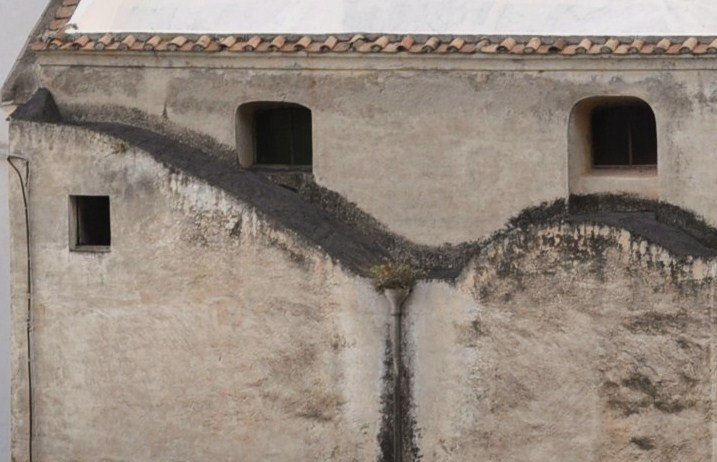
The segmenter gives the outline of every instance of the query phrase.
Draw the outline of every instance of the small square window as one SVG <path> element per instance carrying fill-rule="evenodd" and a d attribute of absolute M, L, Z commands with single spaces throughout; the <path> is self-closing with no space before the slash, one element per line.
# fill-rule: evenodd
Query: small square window
<path fill-rule="evenodd" d="M 70 196 L 70 249 L 77 251 L 93 251 L 100 252 L 109 250 L 111 243 L 110 210 L 109 196 Z"/>

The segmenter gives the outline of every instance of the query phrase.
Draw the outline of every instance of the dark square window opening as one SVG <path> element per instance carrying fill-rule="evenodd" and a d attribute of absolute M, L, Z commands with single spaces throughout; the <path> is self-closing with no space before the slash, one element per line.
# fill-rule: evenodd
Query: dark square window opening
<path fill-rule="evenodd" d="M 624 103 L 612 105 L 600 106 L 591 111 L 592 151 L 593 167 L 600 168 L 657 167 L 657 140 L 655 116 L 651 108 L 645 103 Z"/>
<path fill-rule="evenodd" d="M 97 251 L 108 251 L 111 244 L 110 203 L 108 196 L 70 196 L 70 248 L 74 250 Z"/>
<path fill-rule="evenodd" d="M 256 164 L 262 166 L 312 166 L 312 132 L 311 111 L 304 107 L 296 106 L 284 107 L 257 110 L 254 119 L 256 159 Z"/>

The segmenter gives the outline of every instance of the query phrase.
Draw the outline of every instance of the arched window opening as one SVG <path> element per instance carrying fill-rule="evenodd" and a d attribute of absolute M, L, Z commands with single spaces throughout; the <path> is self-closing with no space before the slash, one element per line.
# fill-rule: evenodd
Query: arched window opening
<path fill-rule="evenodd" d="M 624 168 L 657 165 L 657 138 L 655 118 L 653 111 L 646 103 L 639 101 L 604 103 L 592 109 L 591 119 L 592 159 L 594 168 Z"/>
<path fill-rule="evenodd" d="M 569 188 L 570 194 L 630 194 L 653 199 L 660 198 L 660 184 L 658 174 L 658 146 L 657 117 L 650 105 L 641 99 L 627 96 L 597 96 L 581 100 L 574 107 L 569 118 L 568 143 L 568 168 Z"/>
<path fill-rule="evenodd" d="M 237 116 L 237 141 L 240 159 L 243 166 L 257 166 L 299 168 L 312 166 L 312 122 L 311 111 L 303 106 L 291 103 L 265 102 L 246 103 L 239 108 Z"/>

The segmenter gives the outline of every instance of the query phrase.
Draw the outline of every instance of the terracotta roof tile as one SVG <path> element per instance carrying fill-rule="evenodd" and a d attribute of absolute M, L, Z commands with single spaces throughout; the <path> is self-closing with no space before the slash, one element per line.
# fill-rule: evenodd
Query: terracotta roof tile
<path fill-rule="evenodd" d="M 325 52 L 332 51 L 338 42 L 337 38 L 333 36 L 330 36 L 321 44 L 320 49 L 321 52 Z"/>
<path fill-rule="evenodd" d="M 221 51 L 222 49 L 221 45 L 216 41 L 212 40 L 209 44 L 204 50 L 206 52 L 214 53 L 215 52 Z M 198 50 L 193 50 L 196 51 Z"/>
<path fill-rule="evenodd" d="M 63 29 L 67 24 L 69 20 L 69 18 L 65 18 L 67 19 L 56 19 L 50 22 L 49 29 L 51 31 L 57 31 Z"/>
<path fill-rule="evenodd" d="M 84 47 L 86 45 L 90 42 L 90 38 L 86 35 L 82 35 L 74 40 L 73 42 L 76 46 L 80 47 Z"/>
<path fill-rule="evenodd" d="M 688 54 L 693 52 L 699 43 L 697 39 L 693 37 L 691 37 L 685 40 L 680 48 L 680 53 L 683 54 Z"/>
<path fill-rule="evenodd" d="M 54 39 L 49 42 L 48 47 L 51 50 L 57 50 L 61 48 L 65 43 L 63 40 L 59 39 Z"/>
<path fill-rule="evenodd" d="M 378 52 L 383 51 L 390 42 L 389 38 L 386 36 L 382 36 L 371 42 L 366 42 L 359 46 L 358 51 L 363 53 L 374 52 L 374 53 Z"/>
<path fill-rule="evenodd" d="M 114 38 L 113 38 L 112 34 L 106 34 L 104 35 L 98 39 L 94 46 L 95 50 L 104 50 L 114 42 Z"/>
<path fill-rule="evenodd" d="M 33 51 L 41 51 L 47 49 L 47 45 L 43 42 L 39 41 L 37 41 L 30 44 L 30 49 Z"/>
<path fill-rule="evenodd" d="M 602 54 L 602 46 L 599 44 L 593 44 L 588 51 L 588 54 L 591 55 L 597 55 Z"/>
<path fill-rule="evenodd" d="M 156 35 L 154 36 L 153 36 L 148 40 L 144 43 L 144 49 L 147 51 L 152 51 L 160 44 L 162 40 L 160 36 Z"/>
<path fill-rule="evenodd" d="M 57 11 L 55 15 L 55 19 L 70 19 L 73 14 L 75 10 L 75 6 L 61 6 Z"/>
<path fill-rule="evenodd" d="M 587 38 L 582 39 L 575 49 L 575 54 L 584 54 L 591 50 L 592 45 L 592 41 Z"/>
<path fill-rule="evenodd" d="M 257 47 L 253 50 L 258 53 L 263 53 L 271 51 L 276 51 L 277 49 L 271 47 L 271 43 L 267 41 L 262 41 L 256 46 Z"/>
<path fill-rule="evenodd" d="M 703 55 L 708 53 L 708 45 L 706 44 L 701 43 L 697 45 L 693 51 L 694 55 Z"/>
<path fill-rule="evenodd" d="M 243 51 L 253 51 L 262 44 L 262 40 L 261 38 L 257 36 L 252 36 L 244 45 Z"/>
<path fill-rule="evenodd" d="M 119 50 L 127 50 L 131 48 L 134 44 L 136 42 L 136 38 L 132 35 L 129 35 L 123 39 L 120 43 L 118 47 Z"/>
<path fill-rule="evenodd" d="M 440 39 L 434 36 L 429 38 L 422 47 L 421 50 L 423 53 L 427 53 L 434 52 L 439 47 L 441 43 Z"/>
<path fill-rule="evenodd" d="M 166 49 L 170 51 L 175 51 L 181 48 L 188 40 L 186 37 L 182 36 L 179 36 L 175 37 L 166 44 Z"/>
<path fill-rule="evenodd" d="M 193 41 L 189 40 L 183 44 L 178 50 L 180 52 L 190 52 L 194 51 L 194 47 L 195 43 Z"/>
<path fill-rule="evenodd" d="M 458 51 L 459 53 L 464 54 L 472 54 L 476 53 L 479 47 L 478 44 L 469 43 L 465 43 Z"/>
<path fill-rule="evenodd" d="M 577 49 L 578 45 L 567 45 L 566 47 L 562 49 L 561 54 L 567 56 L 572 56 L 576 54 L 577 54 Z"/>
<path fill-rule="evenodd" d="M 524 53 L 528 54 L 532 54 L 539 50 L 542 45 L 542 43 L 541 39 L 537 37 L 532 37 L 527 43 L 524 49 Z"/>
<path fill-rule="evenodd" d="M 463 38 L 455 38 L 448 44 L 447 48 L 447 52 L 457 52 L 459 51 L 464 47 L 466 42 Z"/>
<path fill-rule="evenodd" d="M 682 48 L 680 44 L 672 44 L 665 52 L 669 55 L 676 55 L 681 54 L 681 48 Z"/>
<path fill-rule="evenodd" d="M 711 54 L 717 54 L 717 38 L 716 38 L 709 44 L 707 48 L 707 52 Z"/>
<path fill-rule="evenodd" d="M 304 36 L 297 42 L 294 48 L 297 51 L 299 51 L 307 49 L 311 45 L 313 41 L 311 37 L 309 36 Z"/>
<path fill-rule="evenodd" d="M 658 54 L 660 53 L 655 53 L 656 44 L 644 44 L 640 50 L 639 52 L 641 55 L 645 55 Z"/>
<path fill-rule="evenodd" d="M 609 39 L 601 46 L 600 51 L 603 54 L 609 54 L 615 52 L 620 45 L 620 41 L 616 39 L 612 38 L 610 39 Z"/>
<path fill-rule="evenodd" d="M 203 36 L 199 37 L 192 47 L 192 51 L 203 51 L 207 49 L 213 42 L 211 37 L 207 35 L 201 35 Z"/>
<path fill-rule="evenodd" d="M 520 38 L 511 36 L 491 39 L 484 37 L 429 37 L 418 40 L 412 35 L 403 36 L 373 35 L 368 37 L 358 33 L 350 38 L 308 36 L 290 37 L 280 35 L 245 38 L 228 35 L 216 37 L 206 35 L 190 37 L 179 34 L 172 36 L 153 36 L 143 42 L 130 34 L 107 34 L 94 36 L 79 36 L 65 33 L 65 29 L 80 0 L 63 0 L 43 37 L 48 38 L 29 44 L 32 51 L 57 50 L 99 50 L 170 52 L 216 52 L 224 50 L 229 53 L 257 52 L 308 53 L 346 52 L 377 53 L 491 54 L 532 55 L 541 56 L 553 54 L 566 57 L 589 54 L 594 55 L 598 54 L 614 56 L 639 55 L 717 55 L 717 38 L 671 38 L 667 37 L 651 40 L 639 38 L 622 38 L 594 39 L 590 37 L 575 39 L 560 37 L 553 40 L 543 37 Z"/>
<path fill-rule="evenodd" d="M 400 51 L 408 51 L 415 43 L 415 39 L 413 36 L 409 35 L 405 37 L 397 44 L 397 50 Z"/>
<path fill-rule="evenodd" d="M 562 38 L 558 38 L 560 39 L 555 40 L 549 47 L 547 51 L 551 53 L 557 53 L 563 51 L 567 45 L 567 40 Z"/>
<path fill-rule="evenodd" d="M 498 52 L 498 50 L 499 44 L 488 41 L 480 48 L 480 52 L 483 53 L 490 54 L 494 54 Z"/>
<path fill-rule="evenodd" d="M 640 52 L 643 47 L 645 43 L 644 40 L 640 39 L 635 39 L 630 45 L 628 51 L 629 54 L 635 54 L 640 53 Z"/>
<path fill-rule="evenodd" d="M 615 49 L 614 53 L 618 55 L 625 55 L 629 54 L 630 46 L 627 44 L 621 44 Z"/>
<path fill-rule="evenodd" d="M 366 42 L 366 40 L 364 36 L 360 34 L 356 34 L 350 39 L 348 43 L 350 48 L 357 50 Z"/>
<path fill-rule="evenodd" d="M 230 48 L 238 42 L 237 38 L 233 36 L 228 36 L 220 40 L 220 45 L 224 48 Z"/>
<path fill-rule="evenodd" d="M 508 37 L 501 42 L 497 48 L 497 52 L 502 53 L 510 52 L 516 45 L 516 40 L 511 37 Z"/>
<path fill-rule="evenodd" d="M 341 41 L 337 43 L 337 44 L 332 50 L 332 52 L 341 53 L 342 53 L 350 51 L 351 45 L 347 42 Z"/>
<path fill-rule="evenodd" d="M 269 44 L 269 48 L 273 50 L 279 50 L 283 47 L 286 42 L 286 38 L 283 36 L 279 35 L 274 38 Z"/>
<path fill-rule="evenodd" d="M 654 49 L 654 53 L 658 54 L 662 54 L 664 53 L 670 48 L 671 44 L 671 40 L 667 39 L 668 38 L 663 38 L 656 44 Z"/>

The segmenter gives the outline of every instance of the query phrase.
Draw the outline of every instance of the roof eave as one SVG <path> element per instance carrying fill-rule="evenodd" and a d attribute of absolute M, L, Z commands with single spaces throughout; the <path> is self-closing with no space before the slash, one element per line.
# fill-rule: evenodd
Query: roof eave
<path fill-rule="evenodd" d="M 27 38 L 21 52 L 15 61 L 11 70 L 4 82 L 0 91 L 0 101 L 5 104 L 10 103 L 21 103 L 28 99 L 36 90 L 38 84 L 33 69 L 36 60 L 35 53 L 31 48 L 30 44 L 36 41 L 48 29 L 50 24 L 55 18 L 55 14 L 57 10 L 62 4 L 64 0 L 49 0 L 46 7 Z"/>

